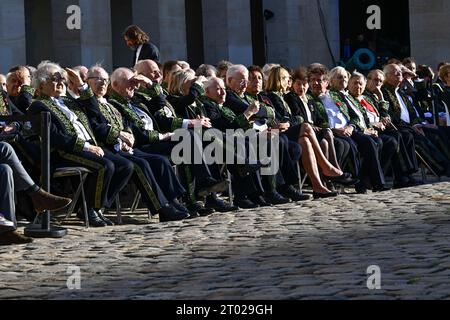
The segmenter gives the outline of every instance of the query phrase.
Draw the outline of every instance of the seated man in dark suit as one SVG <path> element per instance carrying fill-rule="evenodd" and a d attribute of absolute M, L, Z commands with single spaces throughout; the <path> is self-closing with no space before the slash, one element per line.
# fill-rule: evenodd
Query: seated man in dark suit
<path fill-rule="evenodd" d="M 136 94 L 136 87 L 141 86 L 149 88 L 153 87 L 153 82 L 148 78 L 142 75 L 136 75 L 131 70 L 124 68 L 119 68 L 114 71 L 111 76 L 111 82 L 113 91 L 108 100 L 112 105 L 120 111 L 125 121 L 125 125 L 130 127 L 135 138 L 135 146 L 143 152 L 168 156 L 174 162 L 174 156 L 178 157 L 178 154 L 172 154 L 172 150 L 178 145 L 178 141 L 171 141 L 176 132 L 164 130 L 151 111 L 155 109 L 154 103 L 160 103 L 161 101 L 154 99 L 139 99 Z M 227 185 L 226 181 L 218 181 L 212 177 L 211 173 L 203 157 L 203 151 L 201 142 L 198 137 L 194 137 L 194 128 L 210 128 L 211 124 L 208 118 L 203 117 L 198 119 L 187 119 L 179 121 L 175 118 L 167 119 L 173 122 L 169 127 L 176 129 L 184 129 L 176 133 L 187 133 L 182 139 L 185 144 L 190 148 L 190 152 L 183 153 L 183 157 L 177 159 L 183 164 L 190 167 L 194 178 L 198 196 L 203 197 L 212 192 L 221 192 L 227 189 Z M 161 109 L 156 107 L 157 110 Z"/>
<path fill-rule="evenodd" d="M 108 225 L 113 225 L 111 221 L 103 216 L 102 211 L 110 207 L 119 193 L 127 184 L 133 173 L 133 162 L 117 157 L 111 152 L 100 147 L 97 142 L 87 117 L 84 113 L 80 102 L 71 98 L 63 96 L 65 89 L 63 70 L 59 65 L 45 60 L 39 65 L 34 78 L 34 86 L 38 92 L 38 97 L 29 108 L 29 114 L 33 115 L 48 111 L 51 115 L 51 125 L 50 130 L 51 138 L 50 143 L 52 151 L 51 158 L 52 165 L 59 166 L 83 166 L 91 171 L 86 182 L 87 188 L 86 194 L 88 209 L 89 224 L 95 227 L 104 227 Z M 67 68 L 67 74 L 80 90 L 81 100 L 88 99 L 93 99 L 93 93 L 75 71 Z M 33 123 L 34 128 L 39 127 Z"/>
<path fill-rule="evenodd" d="M 124 40 L 129 47 L 134 51 L 133 66 L 140 60 L 150 59 L 159 62 L 160 58 L 159 50 L 153 43 L 149 42 L 149 36 L 141 29 L 137 25 L 132 25 L 127 27 L 123 34 Z"/>
<path fill-rule="evenodd" d="M 31 86 L 31 76 L 30 72 L 28 68 L 24 66 L 18 66 L 11 69 L 7 75 L 6 88 L 7 86 L 8 99 L 9 99 L 8 103 L 17 108 L 23 113 L 26 113 L 27 108 L 31 105 L 34 94 L 34 90 Z"/>

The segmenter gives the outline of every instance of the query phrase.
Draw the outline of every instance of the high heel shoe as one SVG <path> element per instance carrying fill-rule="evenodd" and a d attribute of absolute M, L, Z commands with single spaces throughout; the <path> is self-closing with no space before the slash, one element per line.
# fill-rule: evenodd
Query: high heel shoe
<path fill-rule="evenodd" d="M 333 192 L 323 193 L 313 192 L 313 197 L 315 200 L 318 199 L 329 198 L 338 196 L 338 192 Z"/>
<path fill-rule="evenodd" d="M 346 186 L 355 185 L 359 181 L 358 179 L 354 179 L 350 173 L 344 173 L 340 176 L 335 177 L 331 177 L 325 176 L 325 180 L 326 179 L 333 182 L 334 183 Z"/>

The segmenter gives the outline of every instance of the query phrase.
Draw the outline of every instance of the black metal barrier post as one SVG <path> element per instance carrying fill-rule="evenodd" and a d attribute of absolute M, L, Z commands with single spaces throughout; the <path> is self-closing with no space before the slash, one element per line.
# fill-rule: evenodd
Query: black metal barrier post
<path fill-rule="evenodd" d="M 34 119 L 39 120 L 41 129 L 41 164 L 42 188 L 50 193 L 50 130 L 51 118 L 49 112 L 42 112 L 41 115 Z M 25 228 L 24 233 L 27 236 L 37 238 L 60 238 L 67 235 L 67 229 L 62 227 L 52 226 L 50 223 L 50 211 L 46 211 L 41 214 L 41 225 L 32 225 Z M 0 116 L 0 120 L 11 122 L 14 121 L 32 121 L 34 116 L 17 116 Z"/>

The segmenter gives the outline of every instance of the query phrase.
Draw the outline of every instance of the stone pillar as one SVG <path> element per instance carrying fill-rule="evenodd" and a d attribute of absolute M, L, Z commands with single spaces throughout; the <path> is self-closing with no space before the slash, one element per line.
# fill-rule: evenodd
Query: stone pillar
<path fill-rule="evenodd" d="M 264 9 L 270 10 L 274 13 L 274 17 L 270 20 L 266 21 L 268 62 L 280 63 L 292 67 L 296 67 L 301 64 L 306 65 L 315 62 L 320 62 L 330 66 L 332 65 L 332 60 L 320 23 L 317 4 L 315 1 L 299 0 L 264 0 Z M 324 13 L 328 36 L 335 59 L 339 59 L 340 46 L 339 41 L 339 0 L 321 1 Z"/>
<path fill-rule="evenodd" d="M 450 2 L 446 0 L 435 0 L 431 1 L 415 0 L 409 0 L 410 20 L 410 30 L 411 56 L 415 58 L 418 64 L 426 64 L 435 69 L 438 63 L 444 61 L 449 61 L 450 43 L 450 22 L 449 18 L 450 14 Z"/>
<path fill-rule="evenodd" d="M 187 60 L 186 30 L 185 7 L 184 0 L 133 0 L 133 23 L 137 25 L 145 31 L 149 36 L 151 41 L 159 48 L 161 56 L 161 62 L 168 60 Z"/>
<path fill-rule="evenodd" d="M 203 21 L 204 41 L 205 63 L 214 64 L 221 60 L 229 60 L 234 63 L 248 65 L 252 64 L 253 60 L 251 28 L 250 1 L 232 0 L 221 0 L 215 1 L 203 0 Z"/>
<path fill-rule="evenodd" d="M 88 67 L 100 62 L 105 69 L 111 71 L 112 67 L 112 49 L 111 20 L 111 15 L 110 0 L 98 0 L 94 1 L 88 0 L 79 0 L 82 14 L 80 42 L 81 46 L 81 64 L 82 64 Z"/>
<path fill-rule="evenodd" d="M 1 15 L 0 24 L 0 73 L 6 73 L 12 66 L 20 64 L 26 64 L 26 53 L 25 30 L 25 21 L 24 0 L 4 0 L 0 2 L 0 11 Z"/>

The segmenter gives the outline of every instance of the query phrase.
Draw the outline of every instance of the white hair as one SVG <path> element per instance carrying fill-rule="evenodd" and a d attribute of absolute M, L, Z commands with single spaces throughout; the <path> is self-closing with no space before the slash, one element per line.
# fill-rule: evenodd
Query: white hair
<path fill-rule="evenodd" d="M 223 79 L 216 76 L 211 76 L 213 77 L 208 77 L 206 81 L 204 82 L 204 86 L 205 90 L 209 89 L 209 88 L 217 83 L 220 83 L 224 85 L 224 83 Z"/>
<path fill-rule="evenodd" d="M 39 89 L 40 85 L 48 80 L 50 75 L 56 72 L 59 72 L 62 76 L 66 77 L 66 73 L 65 70 L 61 68 L 59 64 L 46 60 L 39 63 L 32 79 L 32 85 L 35 89 Z"/>
<path fill-rule="evenodd" d="M 334 78 L 337 74 L 342 73 L 349 75 L 349 72 L 344 68 L 340 66 L 334 68 L 330 71 L 329 76 L 330 80 Z"/>
<path fill-rule="evenodd" d="M 248 70 L 245 66 L 241 64 L 236 64 L 238 65 L 233 65 L 228 68 L 226 75 L 227 82 L 227 84 L 229 80 L 227 79 L 234 77 L 237 73 L 241 73 L 241 72 L 248 75 L 249 74 Z"/>
<path fill-rule="evenodd" d="M 363 79 L 365 83 L 366 81 L 366 77 L 362 74 L 356 71 L 354 71 L 351 75 L 350 79 L 349 80 L 349 81 L 356 78 L 357 79 Z"/>
<path fill-rule="evenodd" d="M 102 70 L 106 72 L 107 73 L 108 73 L 103 67 L 101 64 L 102 63 L 98 63 L 94 65 L 89 68 L 87 75 L 88 79 L 89 77 L 93 77 L 96 71 L 98 70 Z"/>

